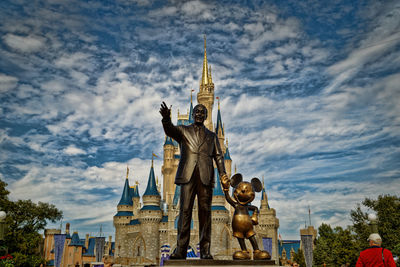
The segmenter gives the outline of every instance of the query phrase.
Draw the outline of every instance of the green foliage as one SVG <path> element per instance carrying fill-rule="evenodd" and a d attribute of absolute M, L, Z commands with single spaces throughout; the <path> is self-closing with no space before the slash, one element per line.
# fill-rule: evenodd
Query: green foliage
<path fill-rule="evenodd" d="M 354 266 L 358 256 L 358 252 L 357 250 L 356 243 L 350 229 L 344 229 L 341 227 L 337 227 L 332 229 L 330 225 L 323 224 L 318 228 L 319 237 L 316 242 L 314 253 L 314 264 L 321 267 L 324 263 L 328 266 L 339 266 L 343 264 L 349 263 Z"/>
<path fill-rule="evenodd" d="M 304 255 L 304 254 L 303 250 L 299 248 L 296 254 L 296 252 L 295 252 L 293 257 L 292 262 L 296 262 L 300 265 L 298 266 L 305 267 L 306 265 Z"/>
<path fill-rule="evenodd" d="M 381 195 L 375 200 L 367 198 L 361 204 L 357 205 L 355 210 L 352 210 L 350 213 L 353 224 L 345 229 L 338 227 L 332 229 L 330 225 L 323 224 L 318 228 L 319 237 L 317 238 L 314 253 L 314 266 L 321 266 L 325 263 L 328 266 L 340 266 L 349 262 L 354 267 L 360 252 L 369 246 L 367 239 L 371 232 L 368 219 L 368 213 L 373 212 L 377 214 L 378 220 L 378 231 L 383 240 L 382 246 L 392 251 L 393 255 L 400 255 L 400 198 L 396 196 L 385 195 Z M 369 212 L 364 211 L 369 209 Z"/>
<path fill-rule="evenodd" d="M 395 247 L 400 244 L 400 198 L 396 196 L 386 195 L 381 195 L 375 200 L 367 198 L 362 202 L 364 206 L 375 212 L 378 218 L 378 231 L 383 241 L 382 246 L 392 251 L 395 250 Z M 360 240 L 359 241 L 365 244 L 371 230 L 368 227 L 367 212 L 362 212 L 359 205 L 356 210 L 351 212 L 351 217 L 355 227 L 354 230 L 357 234 Z"/>
<path fill-rule="evenodd" d="M 16 266 L 38 266 L 42 263 L 44 263 L 42 257 L 41 259 L 39 248 L 42 241 L 42 236 L 38 232 L 44 229 L 48 221 L 55 222 L 62 218 L 62 212 L 55 207 L 54 205 L 40 202 L 34 203 L 30 200 L 9 201 L 8 196 L 9 192 L 6 188 L 7 184 L 0 180 L 0 206 L 7 214 L 5 222 L 6 226 L 5 235 L 5 244 L 7 244 L 8 252 L 14 256 Z"/>
<path fill-rule="evenodd" d="M 11 254 L 13 254 L 15 258 L 15 266 L 29 266 L 36 267 L 41 265 L 39 264 L 45 264 L 45 260 L 39 255 L 28 255 L 17 252 L 15 252 Z"/>

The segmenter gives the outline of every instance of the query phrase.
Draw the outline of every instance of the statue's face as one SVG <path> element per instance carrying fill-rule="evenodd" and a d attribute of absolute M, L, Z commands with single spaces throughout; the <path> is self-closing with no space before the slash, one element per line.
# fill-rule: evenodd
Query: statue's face
<path fill-rule="evenodd" d="M 194 122 L 197 124 L 203 124 L 205 120 L 207 117 L 207 109 L 202 105 L 198 105 L 194 108 L 193 112 Z"/>
<path fill-rule="evenodd" d="M 248 182 L 240 182 L 236 187 L 233 193 L 234 197 L 240 204 L 244 205 L 254 200 L 255 196 L 255 195 L 252 184 Z"/>

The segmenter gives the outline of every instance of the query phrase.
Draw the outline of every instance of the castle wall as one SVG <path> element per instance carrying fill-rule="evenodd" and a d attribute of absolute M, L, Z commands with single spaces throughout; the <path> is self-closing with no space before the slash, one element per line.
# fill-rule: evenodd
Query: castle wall
<path fill-rule="evenodd" d="M 140 213 L 141 231 L 141 235 L 142 235 L 146 245 L 145 257 L 151 261 L 154 264 L 158 265 L 160 258 L 160 238 L 159 231 L 160 223 L 162 216 L 161 210 L 148 211 L 141 210 Z"/>

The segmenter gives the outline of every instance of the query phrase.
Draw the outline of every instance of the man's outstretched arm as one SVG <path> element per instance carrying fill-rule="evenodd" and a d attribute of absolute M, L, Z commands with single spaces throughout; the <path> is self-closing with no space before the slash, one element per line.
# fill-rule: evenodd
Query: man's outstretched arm
<path fill-rule="evenodd" d="M 214 153 L 213 157 L 215 161 L 216 165 L 217 168 L 220 175 L 220 177 L 225 176 L 226 176 L 226 171 L 224 163 L 224 158 L 219 142 L 218 138 L 215 134 L 214 141 Z"/>
<path fill-rule="evenodd" d="M 171 117 L 171 111 L 167 106 L 165 102 L 163 101 L 160 108 L 160 111 L 159 111 L 162 116 L 162 122 L 165 134 L 168 136 L 172 137 L 174 139 L 178 142 L 180 142 L 181 138 L 181 133 L 178 127 L 177 127 L 172 124 Z"/>

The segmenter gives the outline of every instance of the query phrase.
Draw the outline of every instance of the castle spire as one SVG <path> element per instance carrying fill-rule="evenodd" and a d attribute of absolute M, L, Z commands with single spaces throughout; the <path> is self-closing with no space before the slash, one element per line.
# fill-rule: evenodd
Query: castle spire
<path fill-rule="evenodd" d="M 228 140 L 226 140 L 226 151 L 224 155 L 224 159 L 227 160 L 232 160 L 230 156 L 229 150 L 228 147 Z M 236 165 L 235 167 L 235 173 L 236 171 Z"/>
<path fill-rule="evenodd" d="M 133 197 L 140 198 L 139 193 L 139 183 L 137 180 L 135 183 Z"/>
<path fill-rule="evenodd" d="M 129 182 L 128 178 L 126 178 L 124 187 L 122 195 L 119 203 L 117 204 L 120 205 L 125 205 L 132 206 L 133 204 L 130 192 Z"/>
<path fill-rule="evenodd" d="M 208 70 L 207 54 L 206 51 L 206 35 L 204 35 L 204 52 L 203 67 L 202 76 L 201 85 L 207 85 L 209 83 Z"/>
<path fill-rule="evenodd" d="M 224 132 L 222 120 L 220 109 L 220 101 L 219 97 L 216 97 L 217 101 L 218 99 L 218 104 L 217 121 L 215 131 L 219 138 L 223 139 L 224 135 Z M 218 132 L 221 131 L 221 133 Z"/>
<path fill-rule="evenodd" d="M 126 179 L 128 179 L 129 172 L 129 168 L 127 164 L 127 168 Z"/>
<path fill-rule="evenodd" d="M 211 80 L 209 76 L 209 71 L 207 58 L 206 45 L 206 38 L 204 35 L 204 55 L 202 73 L 199 89 L 200 89 L 198 94 L 197 95 L 197 103 L 205 106 L 209 115 L 207 117 L 204 123 L 207 129 L 211 130 L 209 131 L 214 131 L 214 129 L 212 119 L 212 113 L 214 101 L 214 85 Z"/>
<path fill-rule="evenodd" d="M 211 85 L 212 81 L 211 68 L 211 64 L 209 67 L 209 71 L 208 76 L 209 82 Z"/>
<path fill-rule="evenodd" d="M 159 192 L 158 192 L 156 183 L 155 178 L 154 170 L 153 165 L 153 160 L 152 158 L 152 163 L 150 171 L 148 180 L 147 187 L 143 196 L 155 195 L 159 196 Z"/>
<path fill-rule="evenodd" d="M 154 157 L 158 158 L 158 157 L 153 151 L 152 153 L 152 157 L 151 168 L 153 168 L 154 164 Z"/>
<path fill-rule="evenodd" d="M 268 202 L 268 198 L 265 190 L 264 175 L 262 181 L 263 187 L 262 192 L 262 196 L 260 209 L 266 209 L 264 208 L 270 209 L 269 203 Z"/>

